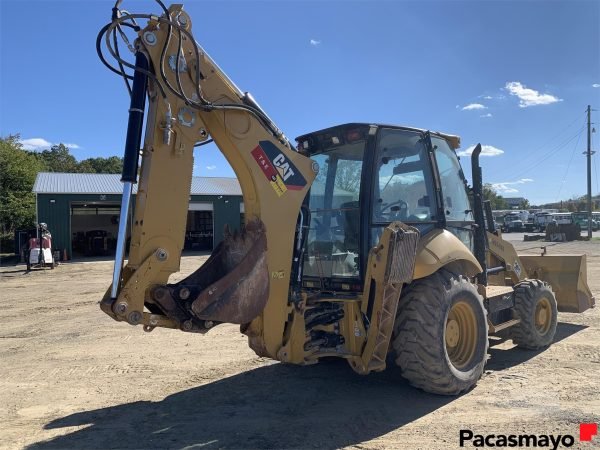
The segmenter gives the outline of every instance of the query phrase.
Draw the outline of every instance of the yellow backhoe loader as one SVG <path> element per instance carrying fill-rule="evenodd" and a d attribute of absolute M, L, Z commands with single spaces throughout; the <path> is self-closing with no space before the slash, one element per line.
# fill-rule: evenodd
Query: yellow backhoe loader
<path fill-rule="evenodd" d="M 457 136 L 415 128 L 364 123 L 345 124 L 300 136 L 294 146 L 248 93 L 241 92 L 192 37 L 192 20 L 181 5 L 163 6 L 160 15 L 121 12 L 118 1 L 110 21 L 100 32 L 96 45 L 103 63 L 125 78 L 131 95 L 122 180 L 124 184 L 113 282 L 101 302 L 101 309 L 115 320 L 143 326 L 145 331 L 163 327 L 204 334 L 221 323 L 239 324 L 255 353 L 287 363 L 307 365 L 332 356 L 343 358 L 360 374 L 384 370 L 388 353 L 392 351 L 404 377 L 415 386 L 433 393 L 455 395 L 471 389 L 481 376 L 487 356 L 488 335 L 504 330 L 521 348 L 541 348 L 551 343 L 557 326 L 557 311 L 582 312 L 595 304 L 586 282 L 585 256 L 518 256 L 510 243 L 504 241 L 482 199 L 479 145 L 473 153 L 473 188 L 468 188 L 455 151 L 460 143 Z M 183 246 L 195 147 L 214 141 L 233 168 L 241 186 L 247 220 L 243 230 L 229 232 L 198 271 L 176 283 L 169 283 L 169 276 L 178 271 Z M 126 228 L 133 183 L 138 182 L 138 161 L 142 159 L 127 264 L 124 260 Z M 121 38 L 135 54 L 135 63 L 127 63 L 117 45 Z M 107 50 L 117 62 L 113 67 L 102 54 Z M 126 39 L 131 30 L 137 35 L 133 43 Z M 146 126 L 142 143 L 144 115 Z"/>

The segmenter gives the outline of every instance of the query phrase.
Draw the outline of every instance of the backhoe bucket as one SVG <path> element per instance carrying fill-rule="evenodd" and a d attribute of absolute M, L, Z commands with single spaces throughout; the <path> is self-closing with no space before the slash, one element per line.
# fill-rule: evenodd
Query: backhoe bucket
<path fill-rule="evenodd" d="M 213 282 L 205 288 L 191 304 L 191 308 L 197 318 L 239 324 L 249 322 L 261 313 L 264 308 L 268 298 L 269 282 L 266 260 L 266 236 L 262 222 L 250 222 L 242 233 L 226 234 L 225 240 L 202 267 L 193 275 L 185 281 L 189 282 L 193 280 L 197 285 L 203 286 L 208 280 Z"/>
<path fill-rule="evenodd" d="M 549 283 L 554 291 L 558 305 L 558 310 L 562 312 L 583 312 L 595 305 L 595 300 L 587 284 L 587 270 L 586 255 L 568 255 L 518 256 L 525 267 L 528 278 L 540 279 Z"/>
<path fill-rule="evenodd" d="M 269 289 L 269 281 L 266 256 L 267 246 L 264 224 L 258 220 L 247 224 L 241 232 L 230 233 L 226 228 L 225 238 L 212 253 L 210 257 L 197 271 L 178 283 L 156 288 L 153 297 L 168 317 L 182 325 L 185 331 L 206 332 L 204 327 L 197 328 L 198 324 L 204 322 L 206 328 L 211 328 L 213 323 L 226 323 L 243 324 L 251 321 L 262 312 L 268 299 Z M 197 321 L 185 323 L 190 312 Z"/>

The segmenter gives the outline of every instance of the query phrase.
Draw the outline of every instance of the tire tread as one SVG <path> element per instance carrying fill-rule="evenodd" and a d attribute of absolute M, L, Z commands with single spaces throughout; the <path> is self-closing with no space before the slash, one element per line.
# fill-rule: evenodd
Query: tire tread
<path fill-rule="evenodd" d="M 428 277 L 417 280 L 406 287 L 401 297 L 395 324 L 392 347 L 396 355 L 396 364 L 400 367 L 402 375 L 411 385 L 431 393 L 446 395 L 458 395 L 470 390 L 481 376 L 487 355 L 488 343 L 487 337 L 488 325 L 485 319 L 485 342 L 484 359 L 477 371 L 475 380 L 470 382 L 459 379 L 449 369 L 445 353 L 445 346 L 443 333 L 444 327 L 439 324 L 445 322 L 446 312 L 449 307 L 447 299 L 449 292 L 454 289 L 466 289 L 476 296 L 484 313 L 483 299 L 474 285 L 461 275 L 455 275 L 443 269 Z"/>
<path fill-rule="evenodd" d="M 549 284 L 540 280 L 525 280 L 516 285 L 514 289 L 515 301 L 515 312 L 521 322 L 509 329 L 509 334 L 515 344 L 519 347 L 532 350 L 540 349 L 549 346 L 553 340 L 556 329 L 556 321 L 557 309 L 555 297 L 551 287 Z M 538 298 L 545 291 L 550 296 L 554 317 L 553 329 L 549 331 L 549 335 L 541 337 L 536 333 L 534 314 L 530 313 L 535 309 Z"/>

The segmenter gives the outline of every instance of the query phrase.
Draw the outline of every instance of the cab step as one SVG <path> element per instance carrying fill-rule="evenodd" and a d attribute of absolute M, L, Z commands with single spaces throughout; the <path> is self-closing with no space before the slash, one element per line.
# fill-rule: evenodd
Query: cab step
<path fill-rule="evenodd" d="M 485 287 L 485 298 L 490 298 L 502 296 L 513 293 L 513 286 L 505 286 L 489 285 Z"/>
<path fill-rule="evenodd" d="M 513 326 L 517 324 L 522 320 L 519 319 L 513 319 L 506 322 L 495 325 L 488 322 L 489 328 L 489 333 L 492 334 Z"/>

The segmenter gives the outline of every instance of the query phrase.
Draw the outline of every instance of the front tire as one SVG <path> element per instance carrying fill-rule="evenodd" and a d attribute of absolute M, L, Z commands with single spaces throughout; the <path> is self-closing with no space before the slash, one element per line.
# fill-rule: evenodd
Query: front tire
<path fill-rule="evenodd" d="M 407 287 L 400 298 L 394 332 L 393 348 L 396 354 L 396 364 L 400 367 L 402 375 L 410 384 L 427 392 L 444 395 L 459 395 L 471 389 L 481 377 L 487 357 L 488 341 L 487 313 L 484 307 L 482 296 L 477 292 L 477 288 L 465 278 L 442 269 L 432 275 L 415 281 Z"/>
<path fill-rule="evenodd" d="M 557 328 L 557 303 L 551 287 L 545 282 L 538 280 L 526 280 L 516 285 L 514 289 L 515 301 L 515 312 L 521 322 L 509 329 L 512 340 L 518 346 L 526 349 L 535 350 L 546 347 L 552 343 Z"/>

